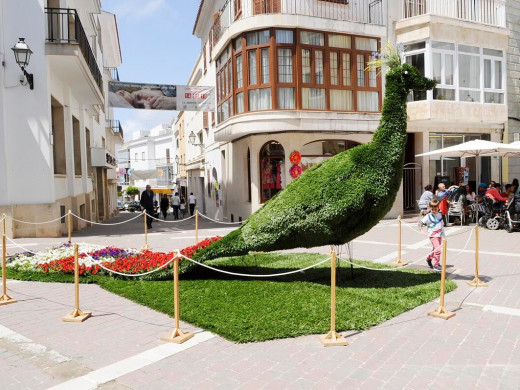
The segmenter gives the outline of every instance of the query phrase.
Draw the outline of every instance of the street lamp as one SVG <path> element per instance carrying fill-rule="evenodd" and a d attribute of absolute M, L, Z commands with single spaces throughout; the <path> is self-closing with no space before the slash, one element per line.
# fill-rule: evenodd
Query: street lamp
<path fill-rule="evenodd" d="M 175 160 L 176 164 L 179 164 L 180 160 L 179 156 L 177 156 L 179 155 L 175 156 Z"/>
<path fill-rule="evenodd" d="M 26 66 L 28 66 L 31 54 L 33 53 L 29 47 L 25 42 L 25 38 L 19 38 L 19 42 L 15 44 L 15 45 L 12 49 L 14 53 L 17 64 L 19 65 L 28 83 L 24 83 L 23 79 L 20 80 L 21 84 L 24 85 L 29 84 L 30 89 L 33 90 L 33 74 L 28 73 L 25 69 Z"/>
<path fill-rule="evenodd" d="M 192 144 L 194 146 L 202 146 L 202 144 L 196 144 L 195 142 L 196 136 L 192 130 L 189 136 L 188 136 L 190 144 Z"/>

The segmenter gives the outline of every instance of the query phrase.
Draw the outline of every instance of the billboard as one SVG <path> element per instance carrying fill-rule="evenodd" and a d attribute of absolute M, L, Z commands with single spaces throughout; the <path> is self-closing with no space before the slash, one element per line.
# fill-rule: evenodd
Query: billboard
<path fill-rule="evenodd" d="M 215 95 L 213 87 L 152 84 L 121 82 L 115 81 L 109 81 L 109 107 L 121 108 L 163 110 L 192 111 L 215 111 Z"/>

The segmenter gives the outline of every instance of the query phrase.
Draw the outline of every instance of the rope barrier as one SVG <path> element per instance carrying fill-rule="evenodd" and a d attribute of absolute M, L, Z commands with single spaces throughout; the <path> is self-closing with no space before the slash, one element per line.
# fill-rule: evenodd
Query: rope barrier
<path fill-rule="evenodd" d="M 431 251 L 424 256 L 415 261 L 408 263 L 405 265 L 395 268 L 375 268 L 367 267 L 357 263 L 352 262 L 349 260 L 339 257 L 338 258 L 338 259 L 347 263 L 353 265 L 369 270 L 378 271 L 396 271 L 404 269 L 402 268 L 407 268 L 416 263 L 420 261 L 424 260 L 431 254 L 435 252 L 439 252 L 441 251 L 440 246 L 436 249 Z"/>
<path fill-rule="evenodd" d="M 158 218 L 155 217 L 149 214 L 148 213 L 147 217 L 157 221 L 169 223 L 179 223 L 187 221 L 195 217 L 194 215 L 191 216 L 183 219 L 175 220 L 170 221 Z"/>
<path fill-rule="evenodd" d="M 50 223 L 63 219 L 65 216 L 54 219 L 49 221 L 39 222 L 31 222 L 19 220 L 7 215 L 5 216 L 13 221 L 20 223 L 22 223 L 34 225 L 38 225 Z"/>
<path fill-rule="evenodd" d="M 200 216 L 214 222 L 221 224 L 235 224 L 233 225 L 240 224 L 241 224 L 245 221 L 233 222 L 226 222 L 213 219 L 203 214 L 199 213 L 199 217 Z"/>
<path fill-rule="evenodd" d="M 21 249 L 23 249 L 25 253 L 29 253 L 35 255 L 38 253 L 36 252 L 34 252 L 20 245 L 8 237 L 6 235 L 6 239 L 13 244 Z"/>
<path fill-rule="evenodd" d="M 97 225 L 109 226 L 120 225 L 129 222 L 138 218 L 145 214 L 144 213 L 144 212 L 139 213 L 139 214 L 132 218 L 125 221 L 113 223 L 100 223 L 92 221 L 87 220 L 71 212 L 71 215 L 85 222 Z"/>
<path fill-rule="evenodd" d="M 324 260 L 312 265 L 302 269 L 282 273 L 274 274 L 264 274 L 260 275 L 256 274 L 248 274 L 238 273 L 227 271 L 222 270 L 196 261 L 184 255 L 180 254 L 180 258 L 181 257 L 191 262 L 214 271 L 230 275 L 237 276 L 259 278 L 265 278 L 283 276 L 294 274 L 299 272 L 303 272 L 307 270 L 318 266 L 330 260 L 331 258 L 330 256 Z"/>

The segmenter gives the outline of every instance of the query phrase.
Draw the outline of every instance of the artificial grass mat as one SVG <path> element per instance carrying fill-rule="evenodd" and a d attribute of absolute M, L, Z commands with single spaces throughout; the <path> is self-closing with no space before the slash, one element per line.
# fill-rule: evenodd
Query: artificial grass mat
<path fill-rule="evenodd" d="M 181 320 L 218 334 L 226 339 L 237 342 L 254 342 L 312 334 L 324 334 L 330 330 L 330 261 L 315 268 L 284 277 L 255 279 L 230 276 L 199 267 L 180 277 L 180 308 Z M 337 292 L 337 314 L 336 325 L 338 331 L 367 329 L 415 307 L 438 298 L 440 289 L 440 274 L 431 272 L 408 269 L 393 272 L 368 270 L 354 267 L 354 280 L 351 276 L 350 265 L 341 262 L 338 269 Z M 172 281 L 152 281 L 126 280 L 104 276 L 90 276 L 81 280 L 87 283 L 97 283 L 104 289 L 161 312 L 173 316 L 173 296 Z M 214 260 L 206 264 L 228 271 L 250 274 L 266 274 L 279 273 L 303 268 L 325 259 L 325 255 L 311 254 L 283 254 L 269 253 Z M 62 275 L 25 272 L 16 272 L 9 270 L 8 276 L 15 279 L 67 282 L 73 281 L 72 275 Z M 389 268 L 383 265 L 357 261 L 357 263 L 374 268 Z M 446 279 L 446 292 L 454 290 L 456 285 L 452 280 Z"/>

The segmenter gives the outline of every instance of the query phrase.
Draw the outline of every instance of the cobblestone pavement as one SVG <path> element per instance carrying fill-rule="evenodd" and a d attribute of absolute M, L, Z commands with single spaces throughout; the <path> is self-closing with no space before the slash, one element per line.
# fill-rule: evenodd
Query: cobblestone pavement
<path fill-rule="evenodd" d="M 73 285 L 67 284 L 8 281 L 9 294 L 18 299 L 18 303 L 0 307 L 0 373 L 2 389 L 41 389 L 58 385 L 72 389 L 184 389 L 260 389 L 305 388 L 418 389 L 430 388 L 465 389 L 520 389 L 520 271 L 519 232 L 510 233 L 480 229 L 480 276 L 490 286 L 486 288 L 473 288 L 464 283 L 474 277 L 474 234 L 470 238 L 471 227 L 449 227 L 448 232 L 448 260 L 450 276 L 460 287 L 446 296 L 445 306 L 457 315 L 447 321 L 426 315 L 439 306 L 439 302 L 427 303 L 366 331 L 342 333 L 350 344 L 346 347 L 323 348 L 316 335 L 251 344 L 235 344 L 184 323 L 182 328 L 196 333 L 195 338 L 180 346 L 159 341 L 173 326 L 173 319 L 103 290 L 95 285 L 81 285 L 81 309 L 93 310 L 93 317 L 82 323 L 64 323 L 59 319 L 69 312 L 73 303 Z M 397 257 L 397 221 L 384 221 L 353 243 L 353 258 L 389 262 Z M 74 235 L 73 241 L 129 246 L 143 241 L 141 223 L 137 220 L 124 225 L 110 227 L 96 226 Z M 194 243 L 193 223 L 188 221 L 179 226 L 156 222 L 148 239 L 151 246 L 158 250 L 181 248 Z M 408 262 L 420 259 L 429 251 L 429 241 L 415 231 L 414 219 L 404 220 L 402 258 Z M 33 249 L 64 241 L 59 239 L 16 239 L 17 244 Z M 228 232 L 229 228 L 201 221 L 199 238 Z M 131 214 L 124 213 L 115 220 L 129 219 Z M 329 248 L 315 248 L 314 251 L 326 252 Z M 8 250 L 13 253 L 16 248 L 10 243 Z M 416 266 L 425 267 L 421 259 Z"/>

